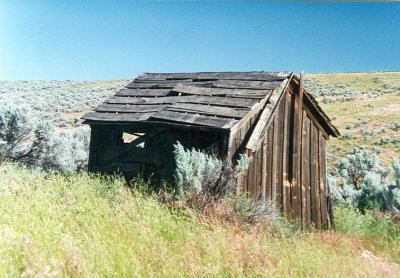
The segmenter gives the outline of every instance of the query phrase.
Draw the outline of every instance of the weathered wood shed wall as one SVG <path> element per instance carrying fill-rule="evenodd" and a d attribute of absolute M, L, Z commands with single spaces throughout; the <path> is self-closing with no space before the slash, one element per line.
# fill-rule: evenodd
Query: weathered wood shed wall
<path fill-rule="evenodd" d="M 311 95 L 307 93 L 303 87 L 302 79 L 288 72 L 249 72 L 245 73 L 197 73 L 143 74 L 94 111 L 84 117 L 92 131 L 89 164 L 89 171 L 110 172 L 118 169 L 130 177 L 137 175 L 144 176 L 154 174 L 162 179 L 169 179 L 174 171 L 173 146 L 179 140 L 184 147 L 212 151 L 222 157 L 230 157 L 234 162 L 240 153 L 245 153 L 252 158 L 248 171 L 237 180 L 238 186 L 254 199 L 273 202 L 290 218 L 299 219 L 304 226 L 327 227 L 329 222 L 328 188 L 326 178 L 326 142 L 330 136 L 337 136 L 339 133 Z M 133 135 L 135 139 L 131 142 L 124 142 L 124 132 Z"/>
<path fill-rule="evenodd" d="M 294 77 L 285 86 L 281 93 L 271 94 L 269 106 L 265 108 L 252 134 L 243 146 L 248 156 L 252 158 L 248 171 L 238 181 L 244 191 L 249 193 L 251 197 L 263 201 L 271 201 L 281 208 L 284 213 L 291 218 L 298 218 L 304 226 L 328 227 L 330 222 L 330 212 L 327 179 L 326 145 L 329 135 L 323 126 L 325 122 L 323 115 L 315 113 L 318 108 L 310 95 L 306 94 L 303 98 L 303 105 L 299 105 L 301 96 L 300 78 Z M 241 130 L 232 135 L 235 141 L 241 141 Z"/>

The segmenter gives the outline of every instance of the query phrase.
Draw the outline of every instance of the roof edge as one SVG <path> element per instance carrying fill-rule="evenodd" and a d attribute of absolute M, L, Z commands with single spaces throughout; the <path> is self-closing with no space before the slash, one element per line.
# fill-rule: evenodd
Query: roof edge
<path fill-rule="evenodd" d="M 330 135 L 334 137 L 338 137 L 341 135 L 339 131 L 332 123 L 330 118 L 329 117 L 323 110 L 318 103 L 318 102 L 312 94 L 306 90 L 305 86 L 304 88 L 304 96 L 308 98 L 308 99 L 315 109 L 318 114 L 321 118 L 323 120 L 326 122 L 327 132 Z M 296 81 L 299 85 L 300 83 L 300 77 L 293 73 L 292 78 L 292 79 Z"/>

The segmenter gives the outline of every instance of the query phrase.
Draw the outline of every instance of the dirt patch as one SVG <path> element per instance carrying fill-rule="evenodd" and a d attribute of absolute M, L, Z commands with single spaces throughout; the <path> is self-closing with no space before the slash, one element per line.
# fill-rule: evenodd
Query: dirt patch
<path fill-rule="evenodd" d="M 392 103 L 394 104 L 389 104 L 381 108 L 376 109 L 373 111 L 369 113 L 372 115 L 379 115 L 383 113 L 400 113 L 400 103 Z"/>
<path fill-rule="evenodd" d="M 388 262 L 383 259 L 376 256 L 370 251 L 368 250 L 363 250 L 360 256 L 366 261 L 367 261 L 370 267 L 371 272 L 370 273 L 372 277 L 375 272 L 378 276 L 378 272 L 380 274 L 383 272 L 385 275 L 385 277 L 399 277 L 400 269 L 400 265 L 396 263 L 392 262 Z"/>
<path fill-rule="evenodd" d="M 79 118 L 83 116 L 88 112 L 90 111 L 86 111 L 84 112 L 64 112 L 62 113 L 64 117 L 69 118 L 76 118 L 80 117 Z"/>

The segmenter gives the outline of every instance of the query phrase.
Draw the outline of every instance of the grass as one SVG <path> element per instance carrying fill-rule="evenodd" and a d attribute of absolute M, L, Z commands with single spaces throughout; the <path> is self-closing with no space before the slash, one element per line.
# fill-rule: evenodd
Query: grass
<path fill-rule="evenodd" d="M 393 252 L 387 252 L 387 246 L 376 244 L 374 236 L 369 237 L 358 230 L 346 228 L 342 221 L 340 232 L 329 231 L 321 232 L 298 232 L 289 236 L 284 232 L 274 235 L 241 226 L 231 222 L 205 221 L 194 211 L 187 209 L 177 212 L 158 202 L 156 198 L 125 187 L 123 180 L 117 177 L 104 178 L 82 174 L 51 175 L 10 164 L 0 165 L 0 266 L 0 274 L 8 277 L 29 276 L 68 276 L 72 277 L 103 276 L 123 277 L 142 276 L 184 277 L 197 276 L 227 277 L 234 276 L 288 276 L 293 277 L 358 276 L 371 277 L 379 275 L 389 276 L 400 269 L 393 261 L 398 260 L 398 233 L 392 231 L 397 237 L 391 238 L 390 243 L 396 242 Z M 373 247 L 372 251 L 382 256 L 373 262 L 361 256 L 364 249 Z"/>
<path fill-rule="evenodd" d="M 367 249 L 372 250 L 382 256 L 389 256 L 398 263 L 400 263 L 400 227 L 399 223 L 394 223 L 390 214 L 384 214 L 378 211 L 367 211 L 363 214 L 353 207 L 347 204 L 340 205 L 336 205 L 335 210 L 335 215 L 336 219 L 335 224 L 335 230 L 339 232 L 360 237 L 364 239 Z"/>

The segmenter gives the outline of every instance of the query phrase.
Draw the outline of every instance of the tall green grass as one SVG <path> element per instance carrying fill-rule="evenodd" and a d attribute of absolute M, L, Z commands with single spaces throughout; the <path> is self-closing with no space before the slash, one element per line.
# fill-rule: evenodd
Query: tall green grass
<path fill-rule="evenodd" d="M 389 214 L 384 214 L 378 211 L 368 210 L 362 214 L 355 208 L 351 205 L 347 204 L 336 205 L 335 210 L 335 229 L 339 232 L 356 236 L 362 237 L 365 242 L 366 248 L 375 252 L 383 256 L 388 256 L 398 263 L 400 263 L 400 223 L 395 223 Z"/>
<path fill-rule="evenodd" d="M 360 256 L 365 247 L 363 242 L 346 235 L 330 231 L 324 232 L 296 233 L 290 236 L 273 236 L 258 230 L 247 229 L 229 222 L 203 222 L 196 212 L 189 209 L 175 212 L 159 202 L 156 198 L 125 187 L 123 180 L 117 177 L 107 178 L 83 174 L 52 175 L 10 164 L 0 165 L 0 276 L 17 277 L 94 277 L 98 276 L 115 277 L 159 276 L 172 277 L 209 276 L 213 277 L 268 276 L 341 276 L 374 276 L 387 274 L 384 265 L 371 266 L 370 262 Z"/>

